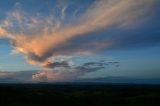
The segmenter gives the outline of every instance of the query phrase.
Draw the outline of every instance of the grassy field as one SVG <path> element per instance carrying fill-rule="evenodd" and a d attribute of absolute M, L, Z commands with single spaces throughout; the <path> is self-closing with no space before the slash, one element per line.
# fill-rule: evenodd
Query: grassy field
<path fill-rule="evenodd" d="M 1 84 L 0 87 L 0 106 L 61 106 L 59 105 L 66 106 L 160 106 L 160 86 L 158 85 L 137 85 L 117 84 Z"/>

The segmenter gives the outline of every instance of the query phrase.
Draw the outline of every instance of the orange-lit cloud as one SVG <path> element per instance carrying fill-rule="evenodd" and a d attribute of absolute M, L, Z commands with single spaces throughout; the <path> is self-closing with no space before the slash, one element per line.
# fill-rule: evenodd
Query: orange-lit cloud
<path fill-rule="evenodd" d="M 68 42 L 72 39 L 81 36 L 86 36 L 88 33 L 103 29 L 106 29 L 110 27 L 115 26 L 120 27 L 129 26 L 137 21 L 141 20 L 147 11 L 153 4 L 155 0 L 102 0 L 98 0 L 85 11 L 80 17 L 76 17 L 75 21 L 65 25 L 62 25 L 65 18 L 65 10 L 67 9 L 67 5 L 63 7 L 61 13 L 61 20 L 57 20 L 53 14 L 47 17 L 43 18 L 31 16 L 27 16 L 24 12 L 16 9 L 15 11 L 9 12 L 7 18 L 1 22 L 2 24 L 0 28 L 0 37 L 4 37 L 11 40 L 11 44 L 15 49 L 13 54 L 18 53 L 23 53 L 26 60 L 31 64 L 37 64 L 41 65 L 46 63 L 51 60 L 55 57 L 59 55 L 70 55 L 74 54 L 79 53 L 83 54 L 92 52 L 92 49 L 96 51 L 107 47 L 111 42 L 104 42 L 100 43 L 92 42 L 93 48 L 90 50 L 86 51 L 86 49 L 76 47 L 76 48 L 70 51 L 63 48 L 67 45 L 72 45 L 73 48 L 72 42 Z M 90 42 L 86 45 L 91 45 Z M 15 23 L 18 25 L 14 26 L 14 24 Z"/>

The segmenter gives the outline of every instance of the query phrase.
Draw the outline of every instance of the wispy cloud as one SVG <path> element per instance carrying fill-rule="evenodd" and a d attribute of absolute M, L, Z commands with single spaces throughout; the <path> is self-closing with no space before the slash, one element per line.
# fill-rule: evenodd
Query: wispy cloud
<path fill-rule="evenodd" d="M 140 19 L 146 12 L 153 3 L 156 0 L 148 0 L 150 1 L 142 0 L 137 1 L 129 0 L 120 0 L 122 1 L 116 0 L 109 1 L 107 0 L 100 0 L 102 1 L 97 1 L 91 5 L 85 13 L 83 13 L 81 17 L 77 18 L 76 22 L 72 22 L 71 25 L 63 26 L 61 26 L 61 22 L 60 20 L 56 20 L 54 19 L 54 15 L 52 15 L 43 19 L 42 18 L 29 16 L 29 17 L 25 16 L 25 13 L 20 11 L 16 9 L 16 10 L 9 13 L 8 12 L 8 17 L 3 21 L 2 22 L 4 27 L 1 27 L 0 32 L 0 36 L 8 38 L 12 40 L 12 46 L 14 46 L 16 50 L 24 54 L 27 61 L 32 64 L 37 63 L 42 63 L 46 61 L 53 56 L 60 55 L 70 55 L 75 53 L 80 50 L 69 52 L 71 51 L 63 51 L 62 49 L 57 54 L 55 50 L 58 49 L 63 48 L 63 45 L 65 45 L 69 44 L 69 40 L 76 37 L 85 35 L 87 33 L 106 28 L 110 27 L 114 25 L 118 26 L 125 25 L 133 24 L 135 21 Z M 61 16 L 64 18 L 66 6 L 62 10 Z M 101 43 L 95 46 L 95 50 L 97 48 L 101 48 L 101 46 L 107 46 L 107 44 L 105 45 L 101 45 Z"/>
<path fill-rule="evenodd" d="M 87 42 L 84 46 L 81 42 L 78 46 L 75 46 L 75 43 L 69 41 L 82 36 L 87 36 L 89 33 L 101 30 L 107 29 L 114 26 L 121 27 L 127 27 L 142 19 L 143 21 L 143 18 L 155 2 L 157 0 L 101 0 L 97 0 L 89 7 L 87 9 L 83 14 L 82 12 L 80 17 L 76 17 L 70 23 L 64 24 L 65 17 L 67 6 L 64 6 L 61 10 L 60 15 L 61 13 L 61 18 L 57 19 L 55 15 L 51 13 L 51 16 L 40 16 L 38 15 L 32 16 L 24 11 L 20 10 L 20 7 L 16 8 L 12 11 L 8 12 L 8 16 L 3 20 L 1 22 L 0 33 L 0 37 L 7 38 L 11 40 L 11 44 L 15 49 L 14 53 L 20 53 L 24 54 L 24 56 L 28 63 L 33 64 L 38 64 L 41 66 L 45 66 L 49 62 L 53 62 L 56 57 L 60 55 L 68 56 L 78 54 L 82 55 L 86 53 L 94 53 L 110 46 L 110 42 L 106 40 L 100 43 L 96 43 L 98 40 L 94 40 L 91 42 Z M 61 65 L 58 63 L 52 63 L 55 65 Z M 88 47 L 93 47 L 89 49 L 85 49 Z"/>

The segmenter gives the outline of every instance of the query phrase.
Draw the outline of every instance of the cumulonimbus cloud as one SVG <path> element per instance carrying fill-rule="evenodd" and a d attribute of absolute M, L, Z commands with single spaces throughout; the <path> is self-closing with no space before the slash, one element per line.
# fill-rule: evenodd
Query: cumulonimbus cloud
<path fill-rule="evenodd" d="M 62 22 L 60 20 L 56 20 L 55 21 L 53 13 L 51 16 L 47 17 L 44 19 L 42 19 L 38 17 L 26 17 L 24 12 L 21 11 L 16 9 L 16 10 L 9 13 L 7 18 L 1 22 L 2 24 L 0 30 L 0 37 L 4 37 L 12 40 L 12 45 L 16 50 L 16 51 L 24 54 L 27 61 L 32 64 L 41 63 L 43 63 L 49 60 L 52 56 L 63 55 L 69 55 L 80 52 L 83 52 L 77 49 L 71 52 L 66 50 L 62 51 L 63 46 L 69 44 L 69 40 L 76 37 L 85 35 L 86 33 L 93 32 L 97 30 L 104 29 L 115 25 L 118 26 L 128 25 L 133 23 L 141 17 L 145 15 L 146 12 L 149 8 L 153 4 L 155 0 L 137 0 L 139 1 L 131 0 L 99 0 L 101 1 L 97 1 L 86 10 L 80 17 L 76 17 L 76 21 L 70 23 L 70 25 L 66 25 L 62 26 Z M 66 7 L 62 9 L 62 17 L 65 18 L 64 16 Z M 95 48 L 101 48 L 98 46 L 107 46 L 107 42 L 106 45 L 96 45 Z M 61 51 L 57 52 L 56 49 L 60 49 Z"/>
<path fill-rule="evenodd" d="M 129 26 L 133 24 L 138 20 L 143 19 L 146 13 L 155 2 L 157 0 L 97 0 L 91 5 L 87 8 L 85 12 L 81 13 L 79 17 L 74 17 L 75 19 L 69 23 L 63 24 L 65 21 L 65 17 L 67 6 L 64 6 L 61 10 L 61 19 L 56 19 L 54 14 L 51 13 L 51 15 L 42 17 L 38 16 L 33 16 L 19 9 L 19 8 L 9 12 L 6 18 L 0 22 L 0 38 L 6 38 L 11 40 L 11 45 L 16 49 L 12 51 L 12 54 L 20 53 L 24 54 L 24 56 L 28 63 L 33 64 L 38 64 L 43 67 L 47 65 L 49 61 L 52 62 L 55 57 L 62 55 L 67 56 L 77 54 L 86 54 L 84 53 L 92 54 L 94 50 L 95 52 L 105 48 L 109 46 L 111 42 L 105 42 L 99 43 L 93 42 L 89 42 L 83 46 L 83 45 L 76 47 L 70 41 L 75 38 L 81 36 L 87 36 L 87 33 L 94 32 L 100 30 L 109 28 L 113 26 L 123 27 L 124 26 Z M 87 50 L 85 46 L 89 46 L 91 45 L 94 47 Z M 53 63 L 55 66 L 55 64 L 59 66 L 61 64 Z"/>

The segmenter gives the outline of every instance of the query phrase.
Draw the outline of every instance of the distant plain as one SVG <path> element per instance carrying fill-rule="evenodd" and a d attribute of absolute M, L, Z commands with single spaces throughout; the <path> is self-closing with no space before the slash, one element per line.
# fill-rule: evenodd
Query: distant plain
<path fill-rule="evenodd" d="M 62 105 L 71 106 L 159 106 L 160 104 L 160 85 L 154 85 L 138 84 L 113 84 L 81 83 L 65 83 L 47 84 L 43 83 L 41 84 L 1 84 L 0 87 L 0 105 L 3 106 L 58 106 Z"/>

